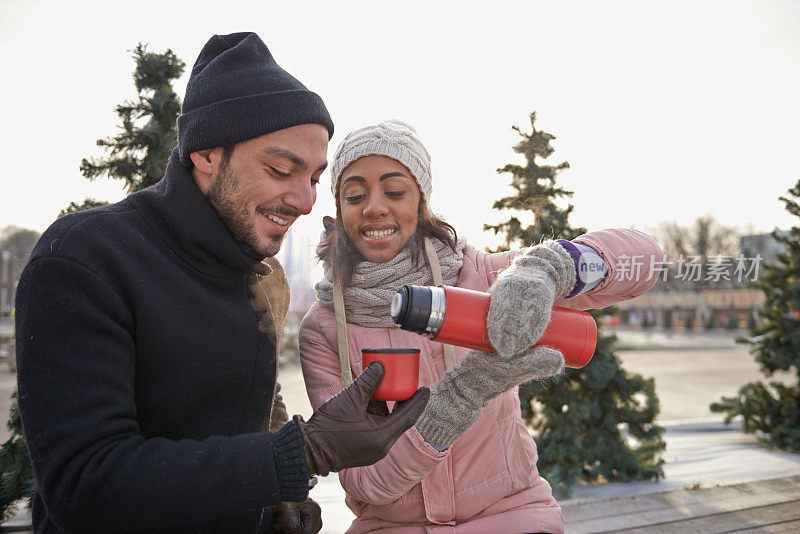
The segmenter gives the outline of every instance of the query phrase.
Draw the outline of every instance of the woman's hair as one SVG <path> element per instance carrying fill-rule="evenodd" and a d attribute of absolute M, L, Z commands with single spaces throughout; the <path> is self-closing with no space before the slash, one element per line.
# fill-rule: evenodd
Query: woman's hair
<path fill-rule="evenodd" d="M 329 262 L 336 270 L 335 276 L 339 278 L 344 289 L 350 285 L 357 264 L 366 260 L 349 239 L 343 226 L 339 201 L 337 197 L 336 203 L 337 213 L 335 223 L 332 228 L 326 230 L 327 235 L 318 248 L 318 256 L 320 260 Z M 430 213 L 424 197 L 420 194 L 417 228 L 413 236 L 405 246 L 410 249 L 413 264 L 421 267 L 424 263 L 424 237 L 431 237 L 456 250 L 457 233 L 454 227 L 440 218 Z"/>

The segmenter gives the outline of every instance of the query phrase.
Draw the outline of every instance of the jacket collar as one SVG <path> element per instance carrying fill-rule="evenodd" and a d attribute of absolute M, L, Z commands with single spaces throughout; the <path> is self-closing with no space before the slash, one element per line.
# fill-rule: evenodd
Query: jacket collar
<path fill-rule="evenodd" d="M 234 278 L 250 272 L 266 275 L 272 271 L 251 249 L 235 241 L 211 204 L 199 189 L 190 171 L 180 163 L 177 148 L 172 151 L 163 179 L 156 184 L 129 197 L 137 210 L 166 243 L 173 252 L 197 270 L 209 276 L 217 278 Z"/>

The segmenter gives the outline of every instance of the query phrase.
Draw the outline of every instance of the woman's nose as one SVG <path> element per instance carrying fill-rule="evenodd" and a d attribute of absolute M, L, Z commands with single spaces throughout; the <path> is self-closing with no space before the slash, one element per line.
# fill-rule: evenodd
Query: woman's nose
<path fill-rule="evenodd" d="M 367 197 L 367 201 L 364 207 L 363 214 L 367 217 L 376 217 L 384 215 L 388 213 L 388 208 L 386 204 L 383 200 L 380 195 L 371 195 Z"/>

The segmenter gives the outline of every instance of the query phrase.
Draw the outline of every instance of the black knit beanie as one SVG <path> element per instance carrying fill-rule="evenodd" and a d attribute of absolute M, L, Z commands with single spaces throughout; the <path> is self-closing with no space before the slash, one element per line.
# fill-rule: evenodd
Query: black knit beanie
<path fill-rule="evenodd" d="M 226 146 L 258 137 L 271 132 L 303 124 L 319 124 L 327 128 L 330 138 L 333 134 L 333 123 L 322 99 L 285 71 L 276 63 L 267 47 L 254 32 L 214 35 L 203 48 L 192 69 L 180 115 L 177 122 L 179 151 L 182 164 L 191 169 L 190 154 L 195 151 Z"/>

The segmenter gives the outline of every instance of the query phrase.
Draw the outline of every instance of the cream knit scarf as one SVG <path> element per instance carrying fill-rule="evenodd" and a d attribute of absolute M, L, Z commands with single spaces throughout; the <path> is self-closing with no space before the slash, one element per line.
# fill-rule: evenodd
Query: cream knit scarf
<path fill-rule="evenodd" d="M 463 261 L 464 240 L 459 238 L 455 251 L 440 241 L 425 237 L 426 264 L 419 265 L 412 262 L 411 251 L 406 247 L 392 259 L 384 263 L 360 262 L 355 268 L 351 284 L 346 288 L 342 288 L 329 261 L 323 262 L 324 278 L 315 285 L 318 300 L 336 314 L 339 355 L 343 386 L 347 386 L 352 382 L 346 326 L 347 322 L 367 327 L 395 327 L 390 312 L 391 299 L 403 285 L 452 285 L 456 283 Z M 445 346 L 446 367 L 450 367 L 454 362 L 453 347 Z"/>

